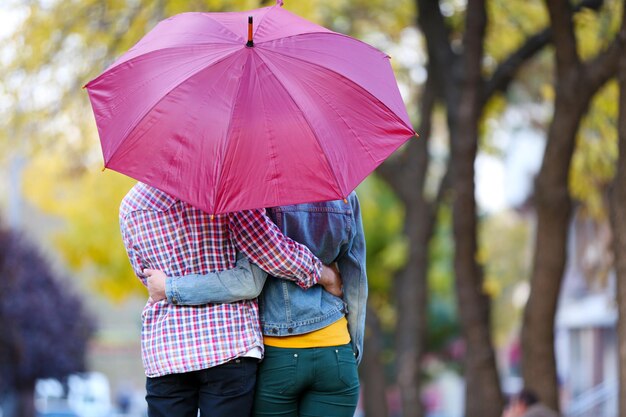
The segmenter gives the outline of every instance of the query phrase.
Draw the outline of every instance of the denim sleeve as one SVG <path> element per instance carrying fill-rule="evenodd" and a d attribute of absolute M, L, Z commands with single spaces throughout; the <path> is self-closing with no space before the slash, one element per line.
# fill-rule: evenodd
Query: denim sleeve
<path fill-rule="evenodd" d="M 350 200 L 352 206 L 354 227 L 352 231 L 350 244 L 346 254 L 338 259 L 337 262 L 343 281 L 344 289 L 344 301 L 346 302 L 348 311 L 347 317 L 352 346 L 356 355 L 357 365 L 361 361 L 363 354 L 363 344 L 365 328 L 366 307 L 368 291 L 366 269 L 366 252 L 365 239 L 361 216 L 359 203 L 355 193 L 351 193 Z"/>
<path fill-rule="evenodd" d="M 266 280 L 267 274 L 257 266 L 244 257 L 239 257 L 235 268 L 228 270 L 203 274 L 194 274 L 176 277 L 167 277 L 166 282 L 166 294 L 168 302 L 178 305 L 200 305 L 210 303 L 229 303 L 258 297 Z"/>

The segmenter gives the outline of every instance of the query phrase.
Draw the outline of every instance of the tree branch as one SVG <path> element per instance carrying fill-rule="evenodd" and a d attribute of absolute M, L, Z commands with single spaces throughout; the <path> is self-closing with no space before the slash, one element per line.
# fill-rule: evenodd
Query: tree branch
<path fill-rule="evenodd" d="M 567 70 L 574 68 L 579 64 L 579 57 L 576 49 L 577 45 L 573 27 L 572 16 L 573 12 L 568 0 L 546 0 L 551 22 L 552 29 L 552 41 L 555 48 L 556 62 L 556 68 L 559 78 L 563 78 L 566 74 Z"/>
<path fill-rule="evenodd" d="M 432 203 L 432 216 L 433 223 L 435 220 L 436 212 L 439 207 L 441 207 L 451 188 L 452 182 L 452 171 L 451 164 L 448 162 L 446 171 L 440 182 L 436 197 Z"/>
<path fill-rule="evenodd" d="M 490 78 L 486 82 L 482 100 L 485 104 L 495 93 L 505 91 L 513 80 L 515 75 L 521 66 L 549 43 L 552 35 L 550 28 L 546 28 L 528 38 L 524 44 L 503 61 L 499 65 Z"/>
<path fill-rule="evenodd" d="M 439 1 L 429 0 L 416 0 L 416 4 L 418 11 L 418 24 L 424 34 L 426 42 L 429 60 L 433 61 L 441 70 L 446 72 L 443 82 L 450 81 L 452 77 L 451 72 L 452 65 L 455 59 L 455 55 L 450 44 L 449 34 L 449 30 L 439 7 Z"/>
<path fill-rule="evenodd" d="M 466 29 L 463 38 L 464 51 L 463 52 L 463 58 L 466 70 L 467 79 L 469 83 L 481 79 L 484 40 L 487 23 L 487 18 L 485 6 L 485 0 L 469 0 L 467 5 L 466 14 Z"/>
<path fill-rule="evenodd" d="M 473 129 L 472 124 L 477 122 L 483 109 L 479 106 L 482 95 L 484 80 L 482 74 L 482 65 L 485 35 L 487 23 L 487 17 L 485 5 L 485 0 L 469 0 L 466 7 L 465 32 L 463 38 L 463 44 L 462 65 L 464 72 L 461 82 L 457 85 L 460 91 L 459 101 L 451 104 L 457 108 L 458 114 L 456 115 L 458 126 L 465 123 L 464 130 Z M 456 130 L 451 129 L 451 149 L 453 154 L 459 150 L 462 154 L 466 151 L 470 152 L 464 157 L 473 158 L 471 149 L 477 145 L 471 140 L 460 140 Z"/>
<path fill-rule="evenodd" d="M 611 43 L 608 48 L 587 63 L 584 68 L 583 78 L 585 79 L 584 84 L 586 84 L 592 95 L 605 83 L 617 73 L 619 58 L 621 49 L 620 46 L 620 36 L 618 35 Z"/>
<path fill-rule="evenodd" d="M 552 40 L 552 32 L 550 27 L 546 27 L 526 39 L 525 43 L 501 62 L 486 83 L 483 98 L 483 103 L 486 103 L 496 92 L 504 92 L 513 80 L 517 72 L 523 64 L 546 46 Z M 602 6 L 604 0 L 584 0 L 574 7 L 573 12 L 576 13 L 586 8 L 596 11 Z"/>

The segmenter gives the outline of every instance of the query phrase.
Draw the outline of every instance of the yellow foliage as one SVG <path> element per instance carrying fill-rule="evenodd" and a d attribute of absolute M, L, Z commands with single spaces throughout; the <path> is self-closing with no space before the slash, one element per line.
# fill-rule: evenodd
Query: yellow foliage
<path fill-rule="evenodd" d="M 524 42 L 528 36 L 534 33 L 548 24 L 548 15 L 543 1 L 537 0 L 495 0 L 487 2 L 487 9 L 489 21 L 485 43 L 485 51 L 497 62 L 504 59 Z"/>
<path fill-rule="evenodd" d="M 492 299 L 494 299 L 500 296 L 502 292 L 502 286 L 500 282 L 496 279 L 492 277 L 487 276 L 483 281 L 483 293 L 487 295 Z"/>
<path fill-rule="evenodd" d="M 572 197 L 580 201 L 586 214 L 600 220 L 606 218 L 606 191 L 614 175 L 618 152 L 617 141 L 617 127 L 618 87 L 616 81 L 612 81 L 597 94 L 581 124 L 577 138 L 576 149 L 572 161 L 569 177 L 569 186 Z"/>
<path fill-rule="evenodd" d="M 492 299 L 492 323 L 495 337 L 499 342 L 505 339 L 510 332 L 519 322 L 522 311 L 511 303 L 513 293 L 519 284 L 528 280 L 532 263 L 531 230 L 530 221 L 514 211 L 504 211 L 483 220 L 480 225 L 479 241 L 481 262 L 484 266 L 484 277 L 482 291 Z"/>
<path fill-rule="evenodd" d="M 622 14 L 621 10 L 622 6 L 622 2 L 617 0 L 607 0 L 599 12 L 588 9 L 583 9 L 574 16 L 575 29 L 578 51 L 582 59 L 588 59 L 593 57 L 606 47 L 612 41 L 618 30 Z"/>
<path fill-rule="evenodd" d="M 119 203 L 134 181 L 117 173 L 109 171 L 102 172 L 97 166 L 81 169 L 68 170 L 68 162 L 61 150 L 53 154 L 40 154 L 31 160 L 24 173 L 24 194 L 27 199 L 42 211 L 59 219 L 61 225 L 53 237 L 53 244 L 71 268 L 83 279 L 90 281 L 94 289 L 115 299 L 120 299 L 142 288 L 134 276 L 121 241 L 118 223 L 118 213 Z"/>
<path fill-rule="evenodd" d="M 547 102 L 553 102 L 555 98 L 555 92 L 553 84 L 543 83 L 541 87 L 541 92 L 543 99 Z"/>
<path fill-rule="evenodd" d="M 408 242 L 403 234 L 404 214 L 403 207 L 384 183 L 372 174 L 359 187 L 357 191 L 359 197 L 365 233 L 367 237 L 367 269 L 370 288 L 376 291 L 385 292 L 390 289 L 393 276 L 406 262 L 408 251 Z"/>
<path fill-rule="evenodd" d="M 480 265 L 484 265 L 488 260 L 488 253 L 485 249 L 484 247 L 480 247 L 474 257 L 477 264 Z"/>
<path fill-rule="evenodd" d="M 490 154 L 497 154 L 501 152 L 499 148 L 492 143 L 493 135 L 488 134 L 489 125 L 487 121 L 499 118 L 506 108 L 507 102 L 506 97 L 502 94 L 494 94 L 484 108 L 482 115 L 481 122 L 479 126 L 479 144 L 481 151 Z"/>

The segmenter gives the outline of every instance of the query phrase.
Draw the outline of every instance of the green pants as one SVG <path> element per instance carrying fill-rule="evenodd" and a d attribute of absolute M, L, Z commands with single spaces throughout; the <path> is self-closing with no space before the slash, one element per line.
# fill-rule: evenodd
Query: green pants
<path fill-rule="evenodd" d="M 342 346 L 315 348 L 281 348 L 266 346 L 264 359 L 259 365 L 253 415 L 257 417 L 266 416 L 296 417 L 353 417 L 357 404 L 359 392 L 359 382 L 356 362 L 351 348 L 349 344 Z"/>

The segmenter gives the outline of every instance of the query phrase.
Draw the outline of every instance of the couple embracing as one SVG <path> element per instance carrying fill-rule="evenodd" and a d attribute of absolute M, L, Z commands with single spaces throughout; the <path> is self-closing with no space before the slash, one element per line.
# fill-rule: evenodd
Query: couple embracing
<path fill-rule="evenodd" d="M 365 266 L 365 244 L 358 199 L 354 192 L 345 200 L 242 211 L 212 216 L 172 196 L 139 182 L 123 200 L 120 209 L 120 226 L 125 247 L 136 275 L 149 288 L 150 298 L 142 314 L 142 358 L 147 377 L 146 387 L 149 416 L 197 417 L 206 417 L 290 416 L 353 417 L 359 394 L 357 366 L 362 357 L 367 289 Z"/>

